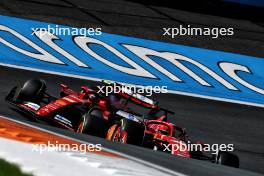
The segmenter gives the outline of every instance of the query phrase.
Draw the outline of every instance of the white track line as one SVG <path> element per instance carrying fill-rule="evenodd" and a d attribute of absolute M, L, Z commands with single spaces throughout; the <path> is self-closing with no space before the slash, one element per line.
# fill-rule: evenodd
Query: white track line
<path fill-rule="evenodd" d="M 22 172 L 26 173 L 30 173 L 35 176 L 55 176 L 59 175 L 68 176 L 94 175 L 99 176 L 147 176 L 169 176 L 169 175 L 152 168 L 149 168 L 136 162 L 121 158 L 106 156 L 90 152 L 85 154 L 78 152 L 61 152 L 54 150 L 43 152 L 39 152 L 31 150 L 36 147 L 31 144 L 21 142 L 3 138 L 0 138 L 0 151 L 5 151 L 0 153 L 0 157 L 9 162 L 18 165 Z"/>
<path fill-rule="evenodd" d="M 41 153 L 32 150 L 33 147 L 29 144 L 11 140 L 10 139 L 0 138 L 0 151 L 5 151 L 2 153 L 0 153 L 0 157 L 7 161 L 18 165 L 22 171 L 22 172 L 34 174 L 32 175 L 37 176 L 53 176 L 64 175 L 62 176 L 84 175 L 85 173 L 89 173 L 89 175 L 103 176 L 107 176 L 107 173 L 100 169 L 89 166 L 87 163 L 83 162 L 77 160 L 75 161 L 70 157 L 54 151 L 45 152 Z"/>
<path fill-rule="evenodd" d="M 252 106 L 264 108 L 264 104 L 254 103 L 244 101 L 228 99 L 226 98 L 214 97 L 192 93 L 183 92 L 179 91 L 172 90 L 168 90 L 168 92 L 173 94 L 189 96 L 199 98 L 212 100 L 217 101 L 233 103 L 238 104 Z M 43 70 L 41 69 L 37 69 L 28 67 L 20 66 L 9 64 L 0 63 L 0 66 L 2 66 L 19 69 L 32 71 L 44 73 L 55 75 L 58 75 L 68 77 L 81 79 L 95 81 L 100 81 L 103 79 L 89 77 L 76 75 L 72 74 L 60 73 L 61 72 Z M 116 80 L 112 80 L 110 81 L 114 81 Z"/>

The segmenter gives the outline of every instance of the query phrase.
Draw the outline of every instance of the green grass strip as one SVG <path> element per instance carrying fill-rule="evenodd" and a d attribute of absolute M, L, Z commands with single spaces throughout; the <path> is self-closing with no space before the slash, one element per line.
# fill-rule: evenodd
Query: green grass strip
<path fill-rule="evenodd" d="M 16 164 L 12 164 L 2 159 L 0 159 L 0 176 L 32 176 L 31 174 L 27 174 L 23 173 L 20 169 Z"/>

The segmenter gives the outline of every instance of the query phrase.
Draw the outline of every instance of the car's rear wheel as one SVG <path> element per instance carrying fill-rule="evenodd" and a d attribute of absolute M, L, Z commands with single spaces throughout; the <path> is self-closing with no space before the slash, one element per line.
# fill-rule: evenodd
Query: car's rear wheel
<path fill-rule="evenodd" d="M 36 103 L 39 103 L 42 99 L 46 90 L 46 84 L 44 80 L 38 79 L 32 79 L 27 81 L 26 81 L 23 86 L 19 89 L 18 89 L 16 94 L 14 98 L 17 100 L 22 101 L 28 101 Z"/>
<path fill-rule="evenodd" d="M 82 116 L 78 125 L 76 132 L 91 135 L 101 137 L 105 137 L 107 125 L 107 121 L 103 118 L 102 113 L 99 109 L 92 109 L 87 113 Z"/>
<path fill-rule="evenodd" d="M 76 132 L 79 133 L 83 133 L 84 129 L 84 126 L 85 122 L 83 118 L 82 118 L 80 122 Z"/>

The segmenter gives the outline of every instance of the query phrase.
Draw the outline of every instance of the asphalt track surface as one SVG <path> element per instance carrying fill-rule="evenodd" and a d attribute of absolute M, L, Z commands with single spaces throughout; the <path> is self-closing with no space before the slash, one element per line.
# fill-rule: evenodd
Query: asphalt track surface
<path fill-rule="evenodd" d="M 26 1 L 0 0 L 0 14 L 25 18 L 36 19 L 42 21 L 81 27 L 102 27 L 103 31 L 120 34 L 176 43 L 187 45 L 232 52 L 261 57 L 264 57 L 264 30 L 263 23 L 230 18 L 213 16 L 206 14 L 202 14 L 160 7 L 150 4 L 140 4 L 129 1 L 115 0 L 110 1 L 102 0 L 95 1 L 75 0 L 68 1 L 52 0 L 30 0 Z M 264 173 L 264 143 L 263 139 L 264 135 L 264 109 L 253 107 L 213 101 L 183 96 L 166 94 L 152 96 L 156 99 L 165 107 L 175 111 L 175 115 L 168 120 L 180 126 L 185 127 L 191 138 L 201 140 L 207 143 L 233 143 L 240 160 L 240 169 L 229 168 L 204 162 L 176 157 L 163 153 L 128 145 L 115 144 L 98 138 L 76 134 L 41 124 L 37 124 L 44 128 L 62 133 L 72 137 L 88 141 L 92 143 L 101 143 L 106 147 L 140 158 L 171 169 L 191 175 L 250 175 L 254 173 Z M 80 85 L 95 84 L 94 82 L 39 73 L 8 68 L 4 67 L 0 67 L 0 114 L 16 119 L 30 123 L 36 124 L 12 109 L 3 101 L 4 97 L 13 86 L 17 84 L 21 84 L 26 80 L 30 78 L 44 78 L 47 82 L 49 92 L 56 95 L 59 83 L 64 83 L 69 85 L 74 89 L 78 90 Z M 180 24 L 190 24 L 196 26 L 210 26 L 231 27 L 235 27 L 235 35 L 231 37 L 224 37 L 213 40 L 209 37 L 178 37 L 174 39 L 162 36 L 162 27 L 172 27 Z"/>
<path fill-rule="evenodd" d="M 264 128 L 261 120 L 261 115 L 257 116 L 258 112 L 263 110 L 250 107 L 243 107 L 241 111 L 241 106 L 229 104 L 213 102 L 209 102 L 205 100 L 174 95 L 164 95 L 166 94 L 155 97 L 167 108 L 174 110 L 176 112 L 175 116 L 169 118 L 170 121 L 185 127 L 189 133 L 190 137 L 198 138 L 209 143 L 233 143 L 238 150 L 237 154 L 239 155 L 241 162 L 241 168 L 262 172 L 263 160 L 262 148 L 263 144 L 262 140 L 259 140 L 263 134 L 258 133 Z M 160 152 L 155 152 L 150 150 L 128 145 L 117 144 L 106 141 L 102 139 L 84 135 L 75 134 L 66 130 L 61 130 L 44 125 L 31 122 L 33 124 L 44 128 L 50 130 L 72 136 L 77 139 L 81 139 L 91 143 L 102 143 L 102 146 L 158 164 L 171 169 L 192 175 L 210 175 L 214 174 L 219 175 L 244 175 L 242 174 L 250 175 L 250 173 L 245 173 L 238 169 L 229 168 L 201 161 L 185 159 Z M 98 83 L 89 81 L 44 74 L 42 73 L 33 73 L 29 71 L 0 67 L 0 73 L 1 77 L 0 82 L 0 114 L 18 120 L 30 122 L 30 119 L 15 111 L 3 100 L 8 91 L 15 84 L 21 84 L 26 80 L 32 78 L 41 78 L 46 80 L 49 92 L 56 96 L 59 90 L 59 83 L 63 83 L 71 86 L 74 90 L 79 90 L 81 85 L 97 85 Z M 247 122 L 250 115 L 250 124 Z M 244 129 L 248 129 L 246 133 Z M 256 115 L 253 118 L 252 114 Z"/>

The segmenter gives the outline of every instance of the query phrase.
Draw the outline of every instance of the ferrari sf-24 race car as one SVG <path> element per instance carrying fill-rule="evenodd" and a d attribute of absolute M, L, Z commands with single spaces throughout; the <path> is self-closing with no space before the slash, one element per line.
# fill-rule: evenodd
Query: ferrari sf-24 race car
<path fill-rule="evenodd" d="M 51 125 L 64 128 L 76 132 L 101 137 L 113 141 L 141 146 L 157 150 L 165 151 L 165 148 L 170 148 L 166 151 L 174 155 L 184 157 L 210 161 L 213 163 L 226 165 L 234 167 L 239 167 L 239 160 L 237 156 L 232 153 L 219 151 L 217 154 L 206 153 L 200 150 L 194 151 L 190 151 L 186 148 L 185 150 L 174 150 L 176 145 L 182 144 L 187 145 L 190 141 L 187 136 L 185 129 L 168 122 L 167 123 L 168 114 L 173 114 L 172 111 L 165 109 L 158 105 L 158 102 L 139 94 L 125 88 L 118 92 L 114 91 L 110 94 L 101 93 L 97 88 L 93 88 L 86 86 L 82 86 L 80 91 L 76 92 L 64 84 L 60 84 L 61 89 L 58 97 L 53 96 L 47 92 L 47 87 L 45 81 L 40 79 L 32 79 L 27 81 L 21 86 L 17 86 L 12 89 L 6 97 L 6 101 L 17 108 L 21 111 L 35 120 L 40 121 L 44 121 Z M 120 84 L 109 81 L 103 81 L 104 85 L 115 87 Z"/>

